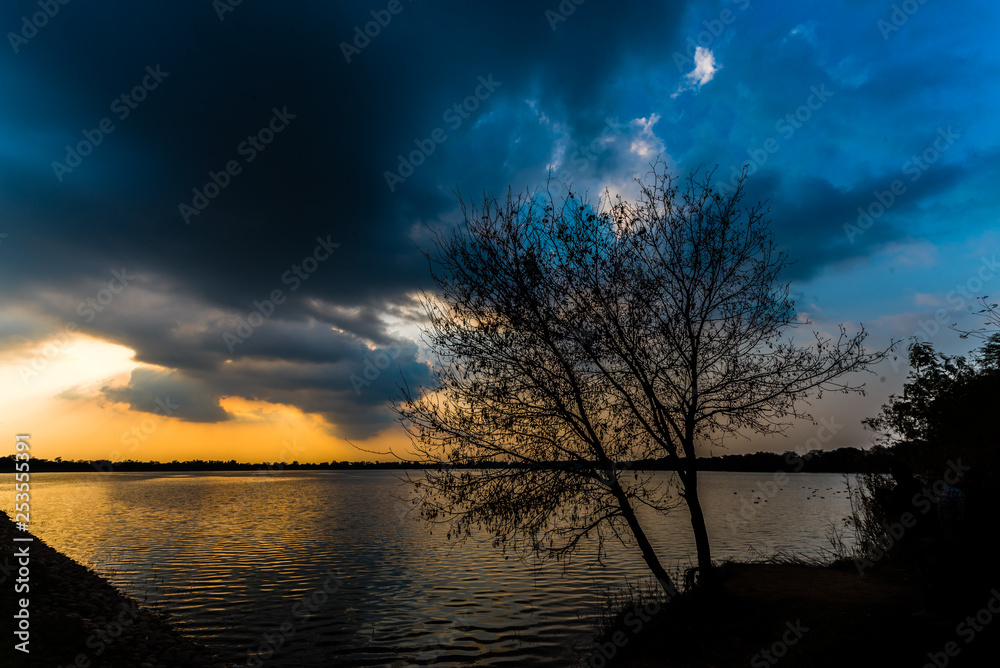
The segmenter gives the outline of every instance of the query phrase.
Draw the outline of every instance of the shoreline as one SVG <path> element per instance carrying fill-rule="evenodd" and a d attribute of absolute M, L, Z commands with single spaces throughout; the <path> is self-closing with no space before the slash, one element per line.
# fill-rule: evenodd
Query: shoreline
<path fill-rule="evenodd" d="M 0 511 L 0 598 L 2 602 L 0 631 L 3 641 L 0 656 L 3 666 L 37 666 L 93 668 L 188 668 L 192 667 L 227 668 L 225 664 L 203 647 L 184 637 L 174 626 L 167 613 L 146 607 L 118 590 L 100 575 L 51 547 L 33 533 L 19 531 L 6 512 Z M 20 641 L 15 634 L 19 602 L 23 597 L 28 600 L 28 654 L 14 648 Z M 27 546 L 28 554 L 28 591 L 15 592 L 19 577 L 15 551 L 22 551 Z M 14 537 L 33 539 L 15 542 Z"/>
<path fill-rule="evenodd" d="M 934 619 L 913 615 L 924 606 L 919 576 L 910 570 L 888 565 L 860 576 L 849 561 L 824 565 L 764 562 L 731 562 L 720 565 L 714 583 L 666 603 L 635 633 L 637 609 L 624 609 L 599 642 L 600 655 L 585 665 L 595 668 L 742 668 L 748 666 L 756 668 L 822 668 L 908 666 L 982 666 L 995 664 L 1000 623 L 970 634 L 966 616 L 981 613 L 985 601 L 1000 597 L 996 590 L 975 590 L 960 610 L 933 609 Z"/>

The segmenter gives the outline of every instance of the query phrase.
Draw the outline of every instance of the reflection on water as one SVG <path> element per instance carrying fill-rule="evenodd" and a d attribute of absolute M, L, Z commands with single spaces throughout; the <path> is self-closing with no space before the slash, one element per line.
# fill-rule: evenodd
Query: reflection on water
<path fill-rule="evenodd" d="M 601 590 L 649 576 L 637 553 L 611 544 L 603 569 L 578 560 L 534 568 L 504 557 L 487 543 L 456 544 L 406 515 L 405 489 L 389 471 L 335 471 L 329 472 L 146 474 L 33 474 L 32 479 L 32 530 L 55 548 L 107 575 L 118 587 L 172 612 L 182 631 L 240 665 L 296 666 L 517 665 L 575 665 L 589 652 L 590 616 L 601 601 Z M 840 524 L 849 507 L 840 474 L 792 474 L 779 487 L 767 473 L 704 473 L 702 497 L 716 559 L 746 557 L 749 545 L 765 553 L 783 550 L 815 554 L 830 546 L 825 534 L 831 521 Z M 644 517 L 648 535 L 668 569 L 689 566 L 695 555 L 686 513 L 681 507 L 667 518 Z"/>

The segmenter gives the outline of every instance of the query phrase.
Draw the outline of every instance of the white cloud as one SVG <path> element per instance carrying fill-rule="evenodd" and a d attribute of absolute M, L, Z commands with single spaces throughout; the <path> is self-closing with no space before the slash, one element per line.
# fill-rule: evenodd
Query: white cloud
<path fill-rule="evenodd" d="M 914 304 L 920 306 L 934 306 L 932 307 L 942 306 L 945 304 L 944 300 L 938 295 L 917 292 L 914 296 Z"/>
<path fill-rule="evenodd" d="M 682 91 L 691 89 L 698 90 L 702 86 L 711 81 L 717 71 L 721 69 L 717 64 L 713 53 L 710 49 L 703 47 L 697 46 L 694 59 L 695 67 L 693 71 L 685 75 L 677 90 L 671 97 L 677 97 Z"/>
<path fill-rule="evenodd" d="M 695 57 L 695 70 L 687 75 L 686 78 L 689 82 L 696 83 L 701 86 L 711 81 L 718 69 L 713 53 L 709 49 L 702 47 L 697 47 Z"/>
<path fill-rule="evenodd" d="M 634 136 L 629 147 L 630 152 L 639 156 L 644 157 L 654 156 L 665 152 L 665 147 L 661 139 L 654 134 L 653 127 L 661 118 L 658 114 L 653 113 L 647 118 L 638 118 L 630 121 L 630 127 L 640 130 L 638 136 Z"/>

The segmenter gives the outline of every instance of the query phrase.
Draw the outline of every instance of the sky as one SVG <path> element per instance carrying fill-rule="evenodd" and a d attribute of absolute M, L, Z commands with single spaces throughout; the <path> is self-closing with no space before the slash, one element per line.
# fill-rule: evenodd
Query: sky
<path fill-rule="evenodd" d="M 152 3 L 12 0 L 0 8 L 0 87 L 0 422 L 8 436 L 30 433 L 35 457 L 324 461 L 382 458 L 368 452 L 405 451 L 407 441 L 386 405 L 401 379 L 414 386 L 431 381 L 431 367 L 418 338 L 422 313 L 416 295 L 431 285 L 423 256 L 433 232 L 460 221 L 457 196 L 538 188 L 549 174 L 579 191 L 635 194 L 635 182 L 659 159 L 678 174 L 713 169 L 720 189 L 747 164 L 747 201 L 767 201 L 776 242 L 795 262 L 786 272 L 807 331 L 866 326 L 872 348 L 917 335 L 949 353 L 970 350 L 946 325 L 976 325 L 973 300 L 1000 285 L 1000 169 L 999 6 L 986 0 L 955 7 L 939 0 L 807 2 L 728 0 L 625 4 L 586 0 L 474 3 L 409 0 L 291 3 L 228 0 Z M 873 439 L 859 424 L 901 387 L 908 368 L 902 358 L 866 374 L 867 396 L 827 396 L 812 404 L 817 423 L 796 423 L 785 438 L 733 441 L 728 452 L 865 446 Z"/>

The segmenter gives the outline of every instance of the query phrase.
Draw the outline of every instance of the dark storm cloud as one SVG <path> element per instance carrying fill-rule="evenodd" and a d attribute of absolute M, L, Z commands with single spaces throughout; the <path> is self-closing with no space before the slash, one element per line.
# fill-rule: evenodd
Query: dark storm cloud
<path fill-rule="evenodd" d="M 183 378 L 175 372 L 164 372 L 148 369 L 137 369 L 132 372 L 130 383 L 124 387 L 104 387 L 101 394 L 110 401 L 125 403 L 133 410 L 173 417 L 190 422 L 218 422 L 227 420 L 229 417 L 219 404 L 218 396 L 204 384 Z"/>
<path fill-rule="evenodd" d="M 624 9 L 588 2 L 552 29 L 542 3 L 425 3 L 402 1 L 402 10 L 347 63 L 342 49 L 381 7 L 363 3 L 283 5 L 244 2 L 220 18 L 211 2 L 142 4 L 123 2 L 65 5 L 0 65 L 0 79 L 18 100 L 0 111 L 3 132 L 0 195 L 9 241 L 1 268 L 8 308 L 19 302 L 57 325 L 76 321 L 82 331 L 135 349 L 137 360 L 170 369 L 162 373 L 138 369 L 125 388 L 105 388 L 105 397 L 149 412 L 160 395 L 184 396 L 181 419 L 211 422 L 227 418 L 217 399 L 224 394 L 285 402 L 326 415 L 355 438 L 387 424 L 382 405 L 403 371 L 415 385 L 431 381 L 412 344 L 389 333 L 382 317 L 395 312 L 427 278 L 414 227 L 454 209 L 453 188 L 501 187 L 528 166 L 540 177 L 550 149 L 538 136 L 536 119 L 524 116 L 526 98 L 540 99 L 582 134 L 598 133 L 612 109 L 605 94 L 624 58 L 648 55 L 675 28 L 680 4 Z M 448 141 L 393 193 L 383 175 L 438 126 L 448 131 Z M 287 301 L 231 351 L 223 339 L 278 288 Z M 294 291 L 282 277 L 312 253 L 318 236 L 342 245 Z M 140 278 L 87 319 L 79 305 L 99 297 L 110 270 L 125 267 Z M 482 79 L 498 82 L 481 106 L 454 128 L 443 115 L 474 92 Z M 23 16 L 38 10 L 33 3 L 11 3 L 0 12 L 0 26 L 20 32 Z M 199 214 L 183 216 L 178 205 L 194 206 L 211 181 L 224 186 Z M 371 357 L 392 353 L 392 367 L 369 379 Z M 260 150 L 249 138 L 276 130 L 272 143 Z M 27 324 L 7 327 L 12 335 L 39 334 Z M 88 155 L 70 155 L 82 141 L 94 145 Z M 491 113 L 522 119 L 513 124 Z M 520 167 L 496 171 L 508 161 Z"/>
<path fill-rule="evenodd" d="M 239 308 L 268 288 L 274 275 L 300 256 L 315 236 L 332 234 L 346 246 L 334 269 L 315 276 L 311 289 L 340 303 L 363 304 L 375 296 L 394 298 L 411 288 L 424 269 L 407 234 L 415 213 L 429 218 L 453 204 L 450 190 L 463 176 L 455 165 L 471 158 L 473 171 L 505 159 L 505 141 L 470 155 L 460 145 L 477 117 L 468 120 L 406 186 L 393 196 L 382 175 L 419 139 L 443 124 L 441 114 L 473 92 L 479 77 L 492 74 L 502 83 L 494 104 L 517 106 L 534 93 L 574 110 L 574 123 L 599 129 L 605 112 L 600 93 L 623 55 L 653 49 L 672 26 L 677 9 L 621 10 L 599 5 L 582 7 L 554 32 L 544 17 L 544 5 L 524 2 L 474 8 L 458 3 L 438 5 L 404 2 L 404 10 L 348 65 L 337 44 L 352 40 L 354 28 L 371 20 L 369 4 L 278 7 L 243 3 L 220 22 L 210 3 L 148 7 L 126 2 L 85 8 L 68 5 L 5 67 L 6 77 L 19 85 L 21 103 L 6 111 L 3 121 L 11 130 L 35 135 L 32 170 L 17 169 L 3 199 L 12 206 L 24 254 L 4 267 L 10 281 L 37 282 L 39 259 L 53 259 L 46 278 L 52 282 L 92 274 L 95 256 L 183 279 L 191 291 L 212 303 Z M 177 207 L 187 201 L 232 159 L 241 163 L 242 172 L 186 226 Z M 116 127 L 60 184 L 50 163 L 65 160 L 65 146 L 81 140 L 107 117 Z M 268 126 L 276 108 L 296 117 L 251 163 L 240 149 L 247 137 Z M 168 74 L 123 120 L 112 102 L 143 82 L 149 66 Z M 15 26 L 22 8 L 8 7 L 0 22 Z M 498 123 L 489 139 L 510 139 L 510 127 Z M 421 191 L 428 184 L 444 186 L 444 193 Z"/>
<path fill-rule="evenodd" d="M 294 406 L 306 412 L 319 414 L 331 423 L 337 436 L 353 439 L 363 439 L 392 424 L 394 416 L 384 409 L 386 402 L 398 395 L 397 385 L 405 378 L 407 382 L 429 386 L 433 384 L 425 364 L 416 361 L 417 347 L 412 341 L 404 341 L 374 350 L 341 345 L 341 357 L 334 359 L 328 350 L 323 353 L 324 360 L 287 353 L 308 337 L 285 331 L 285 337 L 272 348 L 267 340 L 260 347 L 260 356 L 235 357 L 223 370 L 190 369 L 173 373 L 140 368 L 133 371 L 128 384 L 122 387 L 106 387 L 101 390 L 104 399 L 128 404 L 133 410 L 163 414 L 163 405 L 179 404 L 170 415 L 191 422 L 215 422 L 230 419 L 219 404 L 222 396 L 234 396 Z M 323 348 L 337 348 L 336 341 L 325 341 Z"/>
<path fill-rule="evenodd" d="M 785 273 L 785 278 L 799 281 L 811 278 L 827 266 L 847 261 L 866 258 L 890 244 L 920 235 L 920 230 L 912 226 L 914 216 L 934 198 L 948 192 L 980 166 L 947 165 L 921 173 L 915 182 L 913 176 L 901 172 L 891 173 L 867 179 L 848 189 L 836 188 L 824 179 L 783 177 L 773 170 L 750 181 L 746 197 L 748 202 L 766 201 L 776 241 L 792 262 Z M 906 188 L 897 197 L 891 189 L 894 182 Z"/>
<path fill-rule="evenodd" d="M 13 100 L 0 110 L 0 270 L 7 323 L 0 327 L 1 344 L 8 349 L 75 321 L 85 333 L 133 348 L 138 360 L 168 371 L 135 373 L 125 388 L 105 388 L 106 398 L 149 412 L 162 391 L 189 397 L 182 420 L 226 420 L 218 399 L 227 395 L 285 403 L 328 417 L 341 434 L 363 439 L 390 423 L 383 404 L 403 375 L 413 385 L 432 384 L 429 368 L 397 327 L 413 323 L 412 294 L 430 283 L 419 248 L 429 246 L 429 230 L 456 220 L 455 189 L 467 196 L 540 185 L 550 165 L 583 188 L 625 182 L 659 151 L 682 167 L 740 164 L 817 85 L 833 86 L 834 97 L 751 181 L 750 197 L 770 201 L 778 241 L 793 254 L 795 277 L 813 276 L 825 266 L 865 256 L 911 233 L 903 217 L 920 213 L 974 171 L 951 153 L 852 245 L 842 229 L 893 178 L 909 152 L 921 149 L 938 125 L 969 126 L 974 120 L 930 88 L 949 85 L 949 61 L 927 54 L 902 61 L 877 35 L 857 28 L 862 19 L 873 25 L 878 13 L 853 3 L 843 18 L 792 2 L 773 9 L 747 2 L 576 3 L 572 2 L 437 3 L 403 0 L 387 19 L 386 3 L 241 3 L 220 16 L 214 2 L 144 3 L 67 3 L 29 38 L 0 58 L 0 82 Z M 720 67 L 714 82 L 672 101 L 682 75 L 672 57 L 728 6 L 738 18 L 710 43 Z M 0 30 L 17 32 L 38 4 L 22 0 L 0 8 Z M 125 268 L 138 277 L 97 311 L 86 300 L 102 299 L 112 272 Z M 391 186 L 386 179 L 416 152 L 421 163 Z M 255 324 L 248 321 L 278 289 L 285 298 Z M 66 151 L 82 142 L 98 144 L 78 161 Z M 319 261 L 319 239 L 338 246 Z M 649 141 L 652 153 L 633 152 L 636 140 Z M 592 156 L 575 160 L 586 146 L 597 147 Z M 392 363 L 371 371 L 380 354 Z M 900 33 L 892 49 L 912 38 Z"/>

